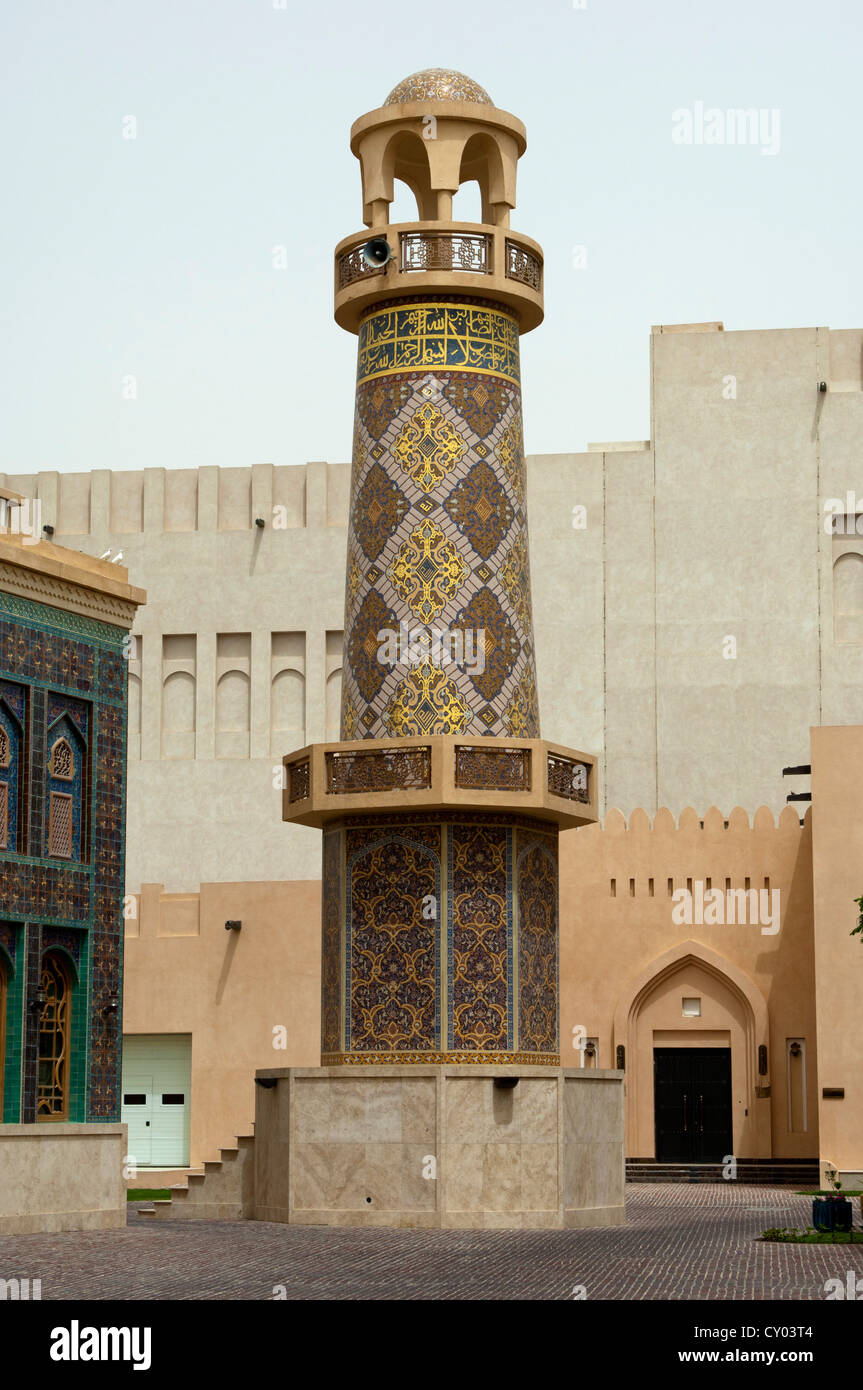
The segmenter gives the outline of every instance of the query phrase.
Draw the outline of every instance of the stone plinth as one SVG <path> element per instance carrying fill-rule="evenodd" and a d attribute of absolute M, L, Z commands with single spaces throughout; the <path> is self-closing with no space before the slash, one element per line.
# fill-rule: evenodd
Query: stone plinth
<path fill-rule="evenodd" d="M 13 1235 L 126 1227 L 126 1197 L 123 1168 L 128 1132 L 124 1124 L 33 1123 L 0 1125 L 0 1234 Z"/>
<path fill-rule="evenodd" d="M 621 1072 L 540 1067 L 378 1066 L 267 1070 L 256 1072 L 255 1173 L 255 1219 L 296 1224 L 446 1228 L 554 1228 L 624 1224 L 623 1076 Z"/>

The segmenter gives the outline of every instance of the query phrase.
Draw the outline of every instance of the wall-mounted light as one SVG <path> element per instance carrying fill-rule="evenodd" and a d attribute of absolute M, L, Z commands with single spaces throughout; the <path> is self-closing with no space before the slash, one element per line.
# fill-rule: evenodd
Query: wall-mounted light
<path fill-rule="evenodd" d="M 789 1050 L 790 1055 L 795 1058 L 800 1056 L 802 1051 L 800 1043 L 794 1040 L 790 1045 Z"/>
<path fill-rule="evenodd" d="M 225 923 L 225 927 L 226 931 L 239 931 L 242 926 L 242 920 L 227 920 Z"/>
<path fill-rule="evenodd" d="M 266 524 L 265 519 L 258 516 L 255 520 L 255 526 L 260 529 L 264 529 Z"/>
<path fill-rule="evenodd" d="M 33 1011 L 42 1009 L 46 1002 L 47 998 L 45 990 L 40 986 L 30 1000 L 29 1007 Z"/>
<path fill-rule="evenodd" d="M 824 381 L 820 381 L 818 387 L 819 393 L 827 393 L 827 383 Z"/>
<path fill-rule="evenodd" d="M 53 536 L 55 532 L 54 526 L 50 524 L 44 524 L 42 528 L 43 532 L 49 537 Z"/>
<path fill-rule="evenodd" d="M 494 1077 L 494 1086 L 496 1089 L 511 1090 L 517 1086 L 519 1081 L 519 1077 Z"/>

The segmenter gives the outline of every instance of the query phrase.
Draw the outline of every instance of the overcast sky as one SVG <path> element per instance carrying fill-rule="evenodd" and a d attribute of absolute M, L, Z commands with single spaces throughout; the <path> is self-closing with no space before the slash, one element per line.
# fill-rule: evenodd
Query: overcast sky
<path fill-rule="evenodd" d="M 456 67 L 486 87 L 496 105 L 521 117 L 529 131 L 512 225 L 544 246 L 546 321 L 523 341 L 526 448 L 530 453 L 580 451 L 590 441 L 647 439 L 649 432 L 649 336 L 651 324 L 722 320 L 727 330 L 810 326 L 863 327 L 861 129 L 863 6 L 859 0 L 654 0 L 530 0 L 403 0 L 390 4 L 253 0 L 4 0 L 0 35 L 3 209 L 0 224 L 3 326 L 0 342 L 0 472 L 346 461 L 351 451 L 355 341 L 332 321 L 332 249 L 339 238 L 362 229 L 359 168 L 348 147 L 349 126 L 407 74 L 428 66 Z M 752 107 L 764 111 L 763 135 L 754 145 L 699 143 L 698 102 L 705 113 Z M 289 269 L 274 268 L 273 247 L 289 246 Z M 693 113 L 691 143 L 679 143 L 687 124 L 680 111 Z"/>

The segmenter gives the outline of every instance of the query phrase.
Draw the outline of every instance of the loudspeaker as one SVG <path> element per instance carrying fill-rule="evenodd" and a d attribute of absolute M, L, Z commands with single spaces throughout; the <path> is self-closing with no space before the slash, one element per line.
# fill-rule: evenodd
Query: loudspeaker
<path fill-rule="evenodd" d="M 392 250 L 387 240 L 383 238 L 372 238 L 361 249 L 361 257 L 364 263 L 371 268 L 380 268 L 386 265 L 393 256 Z"/>

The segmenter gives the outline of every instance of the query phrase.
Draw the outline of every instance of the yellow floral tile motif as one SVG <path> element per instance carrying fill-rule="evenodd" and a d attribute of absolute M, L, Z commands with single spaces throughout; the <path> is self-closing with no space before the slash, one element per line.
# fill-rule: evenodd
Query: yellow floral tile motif
<path fill-rule="evenodd" d="M 406 422 L 391 447 L 391 452 L 402 468 L 425 493 L 432 492 L 452 470 L 466 452 L 467 445 L 458 432 L 432 403 L 428 402 L 417 408 L 410 420 Z"/>
<path fill-rule="evenodd" d="M 515 542 L 506 554 L 499 570 L 499 579 L 521 626 L 525 632 L 531 631 L 532 623 L 529 562 L 525 533 L 521 530 Z"/>
<path fill-rule="evenodd" d="M 432 521 L 426 520 L 416 527 L 406 542 L 402 544 L 387 572 L 389 577 L 400 596 L 408 605 L 413 615 L 424 623 L 431 622 L 442 612 L 448 601 L 458 593 L 469 573 L 469 569 L 458 553 L 456 547 Z"/>
<path fill-rule="evenodd" d="M 347 584 L 348 602 L 349 606 L 353 605 L 362 583 L 362 574 L 355 557 L 352 556 L 349 562 L 347 580 Z"/>
<path fill-rule="evenodd" d="M 343 704 L 342 717 L 342 726 L 341 737 L 343 741 L 351 741 L 355 738 L 357 729 L 357 715 L 353 704 L 349 696 Z"/>
<path fill-rule="evenodd" d="M 503 468 L 519 505 L 524 501 L 524 468 L 520 418 L 514 417 L 502 434 L 496 446 L 495 453 Z"/>
<path fill-rule="evenodd" d="M 538 737 L 539 724 L 536 687 L 532 669 L 529 665 L 524 670 L 516 688 L 502 716 L 502 723 L 512 737 Z"/>
<path fill-rule="evenodd" d="M 444 671 L 436 667 L 430 662 L 425 662 L 410 673 L 400 684 L 383 712 L 382 721 L 390 737 L 403 737 L 434 734 L 458 734 L 464 731 L 470 719 L 471 711 L 461 698 L 456 685 L 448 679 Z"/>

